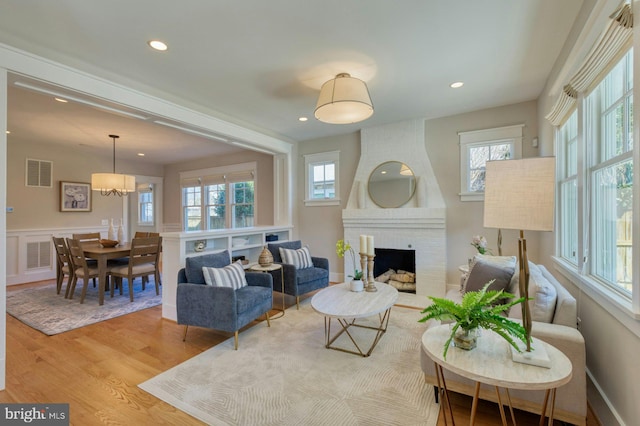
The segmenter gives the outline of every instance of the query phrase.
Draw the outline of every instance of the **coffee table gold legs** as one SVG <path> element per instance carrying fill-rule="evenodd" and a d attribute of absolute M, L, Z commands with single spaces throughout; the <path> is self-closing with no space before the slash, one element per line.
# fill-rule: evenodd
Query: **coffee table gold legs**
<path fill-rule="evenodd" d="M 355 319 L 349 321 L 342 318 L 336 318 L 342 328 L 332 338 L 331 333 L 331 317 L 325 317 L 325 348 L 337 350 L 344 352 L 355 354 L 364 357 L 368 357 L 372 352 L 384 333 L 386 332 L 390 316 L 390 308 L 384 312 L 384 314 L 379 316 L 380 325 L 377 327 L 368 326 L 355 323 Z M 349 331 L 349 327 L 356 327 L 369 329 L 377 331 L 375 337 L 369 349 L 365 352 L 360 347 L 352 335 Z M 355 347 L 357 351 L 332 346 L 336 339 L 342 335 L 345 332 Z"/>

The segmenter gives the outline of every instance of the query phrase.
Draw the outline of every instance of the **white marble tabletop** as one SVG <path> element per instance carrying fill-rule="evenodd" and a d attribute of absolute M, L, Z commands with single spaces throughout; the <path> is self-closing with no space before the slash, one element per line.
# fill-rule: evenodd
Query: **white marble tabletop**
<path fill-rule="evenodd" d="M 391 307 L 396 301 L 398 297 L 398 291 L 393 287 L 384 283 L 375 282 L 375 285 L 378 291 L 374 292 L 360 291 L 362 292 L 352 292 L 349 288 L 349 283 L 343 283 L 329 286 L 314 295 L 311 301 L 311 305 L 315 311 L 327 317 L 338 318 L 365 318 L 385 311 Z"/>
<path fill-rule="evenodd" d="M 476 348 L 469 351 L 460 349 L 453 346 L 449 348 L 446 361 L 443 357 L 444 344 L 450 335 L 450 324 L 430 327 L 422 336 L 422 345 L 428 355 L 437 363 L 448 370 L 475 381 L 487 384 L 511 389 L 542 390 L 556 388 L 569 382 L 572 376 L 572 365 L 567 356 L 553 346 L 539 340 L 537 341 L 545 347 L 551 360 L 551 368 L 539 367 L 512 361 L 511 346 L 502 337 L 491 331 L 482 329 Z"/>

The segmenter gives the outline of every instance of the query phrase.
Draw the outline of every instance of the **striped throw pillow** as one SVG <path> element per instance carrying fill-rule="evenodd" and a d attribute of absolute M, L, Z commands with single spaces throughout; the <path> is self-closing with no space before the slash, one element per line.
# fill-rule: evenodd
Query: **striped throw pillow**
<path fill-rule="evenodd" d="M 282 258 L 283 263 L 294 265 L 295 269 L 303 269 L 313 267 L 313 263 L 311 257 L 308 247 L 304 247 L 296 250 L 293 249 L 279 248 L 280 254 Z"/>
<path fill-rule="evenodd" d="M 240 261 L 238 261 L 222 268 L 202 267 L 204 278 L 206 284 L 219 287 L 229 287 L 235 290 L 247 286 L 248 284 L 245 277 L 245 273 L 242 265 Z"/>

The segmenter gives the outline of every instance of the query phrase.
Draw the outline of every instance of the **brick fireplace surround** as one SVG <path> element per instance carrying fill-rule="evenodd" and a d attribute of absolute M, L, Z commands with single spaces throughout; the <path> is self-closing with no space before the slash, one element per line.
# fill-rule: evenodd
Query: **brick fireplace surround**
<path fill-rule="evenodd" d="M 361 155 L 347 204 L 342 213 L 345 240 L 349 240 L 358 251 L 359 235 L 374 235 L 376 247 L 405 250 L 415 250 L 416 294 L 442 297 L 445 293 L 446 259 L 446 207 L 426 151 L 424 120 L 412 120 L 361 130 Z M 372 201 L 367 190 L 367 182 L 370 174 L 377 166 L 387 161 L 399 161 L 405 163 L 412 169 L 417 180 L 416 193 L 408 203 L 398 208 L 381 208 Z M 351 262 L 345 261 L 345 277 L 353 273 Z"/>

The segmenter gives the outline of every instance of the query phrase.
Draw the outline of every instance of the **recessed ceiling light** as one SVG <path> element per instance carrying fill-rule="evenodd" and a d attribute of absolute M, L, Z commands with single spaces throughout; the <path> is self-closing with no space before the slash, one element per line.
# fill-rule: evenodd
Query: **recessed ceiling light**
<path fill-rule="evenodd" d="M 308 118 L 306 117 L 300 117 L 297 119 L 301 122 L 305 122 L 308 121 Z"/>
<path fill-rule="evenodd" d="M 137 156 L 143 157 L 146 155 L 143 153 L 137 153 Z"/>
<path fill-rule="evenodd" d="M 62 98 L 56 97 L 54 97 L 55 100 L 62 103 L 66 103 L 69 101 L 67 100 Z"/>
<path fill-rule="evenodd" d="M 465 84 L 462 82 L 454 82 L 450 84 L 450 87 L 453 88 L 459 88 L 463 86 Z"/>
<path fill-rule="evenodd" d="M 6 130 L 6 134 L 10 134 L 11 132 L 8 130 Z"/>
<path fill-rule="evenodd" d="M 150 40 L 148 43 L 149 46 L 156 50 L 161 51 L 165 51 L 169 48 L 168 47 L 164 42 L 157 40 Z"/>

